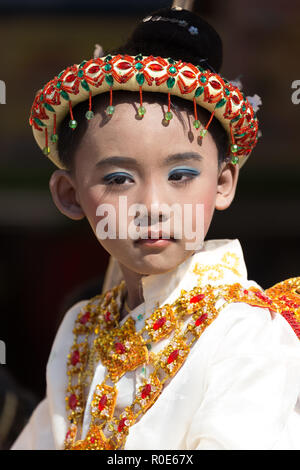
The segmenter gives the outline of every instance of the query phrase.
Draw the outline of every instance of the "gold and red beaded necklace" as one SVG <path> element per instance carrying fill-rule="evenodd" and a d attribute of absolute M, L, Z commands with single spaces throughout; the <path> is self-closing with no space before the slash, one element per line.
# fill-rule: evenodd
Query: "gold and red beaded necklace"
<path fill-rule="evenodd" d="M 104 450 L 123 449 L 130 428 L 156 401 L 163 390 L 165 382 L 173 377 L 183 365 L 194 343 L 225 306 L 232 302 L 245 302 L 254 306 L 266 307 L 272 309 L 273 301 L 255 286 L 246 290 L 239 283 L 228 285 L 196 287 L 189 291 L 182 290 L 180 295 L 174 303 L 155 308 L 152 314 L 145 320 L 144 327 L 137 332 L 135 328 L 135 322 L 130 315 L 120 327 L 119 320 L 120 316 L 119 307 L 126 283 L 122 281 L 119 285 L 103 294 L 93 297 L 78 315 L 74 328 L 74 341 L 69 354 L 67 364 L 68 384 L 66 392 L 66 408 L 70 426 L 65 438 L 64 448 L 71 450 Z M 143 365 L 148 365 L 150 370 L 149 378 L 143 378 L 143 383 L 138 390 L 131 405 L 118 414 L 116 410 L 116 403 L 118 391 L 116 384 L 126 372 L 134 370 Z M 91 420 L 86 438 L 77 440 L 82 429 L 83 414 L 95 366 L 100 360 L 107 371 L 104 381 L 95 387 L 90 409 Z M 149 352 L 152 343 L 170 337 L 169 343 L 157 353 Z M 217 299 L 224 299 L 221 307 L 216 308 Z"/>

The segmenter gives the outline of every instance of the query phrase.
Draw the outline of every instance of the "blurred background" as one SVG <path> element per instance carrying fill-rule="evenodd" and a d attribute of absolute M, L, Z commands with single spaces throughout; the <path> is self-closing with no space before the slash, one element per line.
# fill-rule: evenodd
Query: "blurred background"
<path fill-rule="evenodd" d="M 0 233 L 1 241 L 0 292 L 1 300 L 0 339 L 6 343 L 6 364 L 0 366 L 0 448 L 8 448 L 23 427 L 35 405 L 45 395 L 45 367 L 54 337 L 64 313 L 75 302 L 100 293 L 108 257 L 85 221 L 70 221 L 58 212 L 51 199 L 48 183 L 54 167 L 35 144 L 28 119 L 35 92 L 67 66 L 93 57 L 94 45 L 99 42 L 105 49 L 117 46 L 127 38 L 137 21 L 158 8 L 172 5 L 172 0 L 128 0 L 42 1 L 0 0 L 0 79 L 6 83 L 6 104 L 0 104 Z M 300 79 L 300 1 L 266 0 L 262 1 L 217 0 L 203 1 L 195 0 L 194 9 L 215 27 L 223 39 L 224 59 L 221 74 L 230 80 L 240 78 L 246 95 L 258 94 L 264 103 L 258 113 L 262 135 L 256 148 L 240 174 L 236 198 L 228 210 L 216 213 L 207 238 L 238 238 L 243 248 L 249 279 L 255 279 L 264 289 L 289 277 L 300 276 L 300 167 L 299 134 L 300 106 L 292 103 L 292 82 Z"/>

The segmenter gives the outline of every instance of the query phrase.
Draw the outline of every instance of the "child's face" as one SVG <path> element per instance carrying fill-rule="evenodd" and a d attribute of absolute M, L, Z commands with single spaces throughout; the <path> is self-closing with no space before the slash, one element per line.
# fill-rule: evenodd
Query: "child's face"
<path fill-rule="evenodd" d="M 96 214 L 98 207 L 106 203 L 115 208 L 117 238 L 121 217 L 123 226 L 132 226 L 137 217 L 141 217 L 141 213 L 128 215 L 129 206 L 137 203 L 142 204 L 149 216 L 142 219 L 142 230 L 148 232 L 151 228 L 151 213 L 154 218 L 155 230 L 163 229 L 162 222 L 170 218 L 170 238 L 179 232 L 173 226 L 175 214 L 164 209 L 160 212 L 150 204 L 165 204 L 170 208 L 175 202 L 182 208 L 180 226 L 182 230 L 181 238 L 148 244 L 134 240 L 127 234 L 127 239 L 115 238 L 100 239 L 100 244 L 126 268 L 141 274 L 154 274 L 169 271 L 187 259 L 197 249 L 187 249 L 187 244 L 197 241 L 202 230 L 202 242 L 211 223 L 215 208 L 224 210 L 233 200 L 238 170 L 228 163 L 223 174 L 218 168 L 218 150 L 209 131 L 200 144 L 199 133 L 193 127 L 194 116 L 182 112 L 183 124 L 175 114 L 168 126 L 162 125 L 163 111 L 160 105 L 153 103 L 145 103 L 146 113 L 142 120 L 136 120 L 133 103 L 122 102 L 117 104 L 112 118 L 107 120 L 104 113 L 97 113 L 89 123 L 86 131 L 76 151 L 74 176 L 71 178 L 76 202 L 88 220 L 95 234 L 97 234 L 97 225 L 104 217 L 107 221 L 107 212 L 102 212 L 102 216 Z M 204 217 L 196 217 L 196 204 L 203 205 Z M 184 224 L 189 223 L 189 229 L 199 234 L 190 239 Z M 126 197 L 126 210 L 119 207 L 119 196 Z M 191 214 L 184 215 L 185 203 L 192 208 Z M 110 157 L 118 157 L 118 161 L 104 162 Z M 73 218 L 81 218 L 69 214 L 60 207 L 63 212 Z"/>

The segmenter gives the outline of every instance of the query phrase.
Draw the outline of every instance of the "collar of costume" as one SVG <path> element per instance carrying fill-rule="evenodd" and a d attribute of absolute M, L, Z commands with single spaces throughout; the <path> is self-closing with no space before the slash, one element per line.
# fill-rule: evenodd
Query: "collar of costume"
<path fill-rule="evenodd" d="M 137 331 L 142 326 L 142 322 L 149 316 L 157 305 L 162 305 L 166 303 L 171 303 L 179 296 L 182 289 L 189 290 L 191 286 L 201 286 L 205 284 L 219 285 L 224 283 L 245 282 L 247 279 L 247 270 L 243 254 L 242 248 L 238 239 L 217 239 L 215 240 L 205 240 L 203 246 L 174 269 L 165 273 L 143 276 L 141 280 L 144 302 L 131 311 L 130 316 L 137 321 Z M 119 264 L 115 258 L 111 257 L 103 285 L 103 293 L 111 289 L 122 281 L 123 277 Z M 128 315 L 121 320 L 120 324 L 124 324 Z M 142 313 L 143 315 L 143 320 L 139 321 Z M 253 280 L 250 285 L 254 285 Z M 255 287 L 260 287 L 256 283 Z"/>
<path fill-rule="evenodd" d="M 73 109 L 75 105 L 83 101 L 87 101 L 87 111 L 85 117 L 89 120 L 93 118 L 92 99 L 95 95 L 108 92 L 108 105 L 105 112 L 112 117 L 115 110 L 113 103 L 113 91 L 122 90 L 139 92 L 140 104 L 138 111 L 139 118 L 143 118 L 146 112 L 146 108 L 143 104 L 143 92 L 157 92 L 166 94 L 166 111 L 164 115 L 165 124 L 170 123 L 173 116 L 171 109 L 171 96 L 175 95 L 193 102 L 194 106 L 194 126 L 197 130 L 201 139 L 205 136 L 213 117 L 218 119 L 227 132 L 229 139 L 227 158 L 233 163 L 243 166 L 258 141 L 258 119 L 250 102 L 240 89 L 224 78 L 208 69 L 178 60 L 167 58 L 139 55 L 135 56 L 119 55 L 106 55 L 106 56 L 89 60 L 84 60 L 81 64 L 69 66 L 47 83 L 36 95 L 31 110 L 29 122 L 32 127 L 34 138 L 45 155 L 59 168 L 65 168 L 59 158 L 57 146 L 59 125 L 69 112 L 70 118 L 69 125 L 74 131 L 78 125 L 73 115 Z M 197 108 L 198 104 L 212 113 L 206 125 L 202 126 L 197 115 Z"/>

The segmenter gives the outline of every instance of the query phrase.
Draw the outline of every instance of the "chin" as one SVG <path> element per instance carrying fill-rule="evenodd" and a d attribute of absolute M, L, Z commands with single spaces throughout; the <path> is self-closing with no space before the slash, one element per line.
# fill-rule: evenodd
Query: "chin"
<path fill-rule="evenodd" d="M 159 253 L 150 253 L 144 254 L 137 258 L 137 256 L 133 256 L 130 263 L 124 263 L 131 270 L 143 275 L 160 274 L 170 271 L 174 269 L 185 260 L 189 256 L 186 256 L 187 252 L 182 251 L 175 253 L 167 253 L 163 251 Z M 191 256 L 192 251 L 187 253 Z"/>

